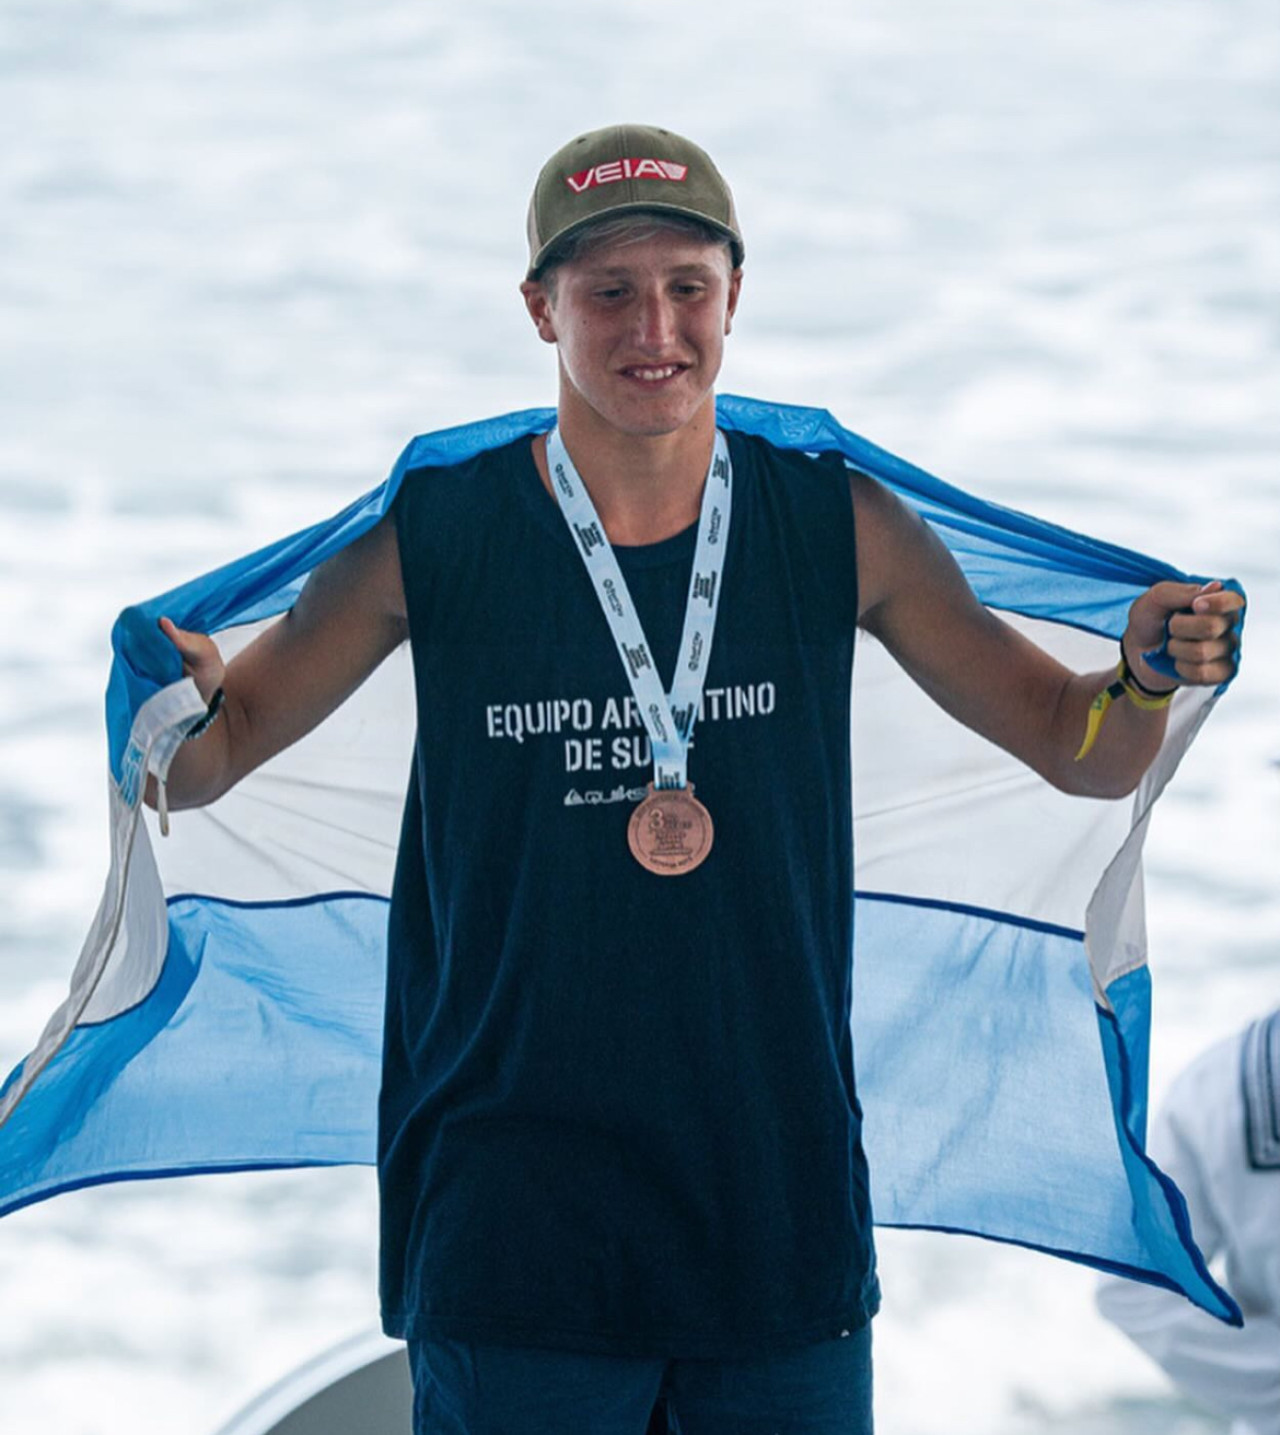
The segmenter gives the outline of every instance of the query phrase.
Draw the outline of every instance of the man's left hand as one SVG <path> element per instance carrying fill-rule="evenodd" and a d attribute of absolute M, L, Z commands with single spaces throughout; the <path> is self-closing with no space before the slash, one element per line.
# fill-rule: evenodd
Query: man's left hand
<path fill-rule="evenodd" d="M 1169 691 L 1172 685 L 1166 675 L 1150 668 L 1141 653 L 1161 647 L 1168 632 L 1167 654 L 1174 661 L 1180 685 L 1218 685 L 1234 676 L 1237 664 L 1239 614 L 1244 608 L 1244 597 L 1215 581 L 1203 585 L 1166 581 L 1157 583 L 1133 603 L 1121 649 L 1140 684 L 1153 691 Z"/>

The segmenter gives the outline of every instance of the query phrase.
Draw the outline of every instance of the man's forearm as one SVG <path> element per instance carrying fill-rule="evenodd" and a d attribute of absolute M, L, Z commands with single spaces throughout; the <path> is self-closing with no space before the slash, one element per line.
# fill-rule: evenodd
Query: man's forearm
<path fill-rule="evenodd" d="M 1090 711 L 1096 699 L 1117 679 L 1114 670 L 1072 677 L 1064 686 L 1054 718 L 1053 750 L 1057 756 L 1054 783 L 1072 794 L 1104 798 L 1119 798 L 1134 791 L 1159 751 L 1167 726 L 1168 708 L 1142 709 L 1123 695 L 1112 700 L 1098 726 L 1094 742 L 1083 756 L 1079 755 L 1090 729 Z"/>

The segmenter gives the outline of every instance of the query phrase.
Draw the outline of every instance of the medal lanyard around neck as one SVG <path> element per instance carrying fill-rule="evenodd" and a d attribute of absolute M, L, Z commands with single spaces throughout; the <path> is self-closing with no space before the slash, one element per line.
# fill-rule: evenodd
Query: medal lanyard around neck
<path fill-rule="evenodd" d="M 704 485 L 693 568 L 674 680 L 670 694 L 664 694 L 649 645 L 622 573 L 597 512 L 556 428 L 548 435 L 547 460 L 558 504 L 585 562 L 620 655 L 653 750 L 655 788 L 686 787 L 688 746 L 702 696 L 716 622 L 731 510 L 732 470 L 725 436 L 717 429 L 712 460 Z"/>

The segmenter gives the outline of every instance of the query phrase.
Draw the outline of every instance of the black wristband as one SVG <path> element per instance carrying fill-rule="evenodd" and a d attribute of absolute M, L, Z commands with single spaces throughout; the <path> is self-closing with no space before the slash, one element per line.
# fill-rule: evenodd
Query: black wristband
<path fill-rule="evenodd" d="M 1122 680 L 1132 684 L 1142 695 L 1152 698 L 1164 698 L 1175 692 L 1180 685 L 1176 681 L 1172 688 L 1160 689 L 1152 689 L 1145 684 L 1137 677 L 1128 660 L 1123 645 L 1123 637 L 1119 644 L 1122 669 Z"/>
<path fill-rule="evenodd" d="M 224 690 L 220 685 L 210 699 L 205 715 L 197 721 L 184 735 L 184 741 L 192 741 L 202 736 L 212 725 L 217 718 L 222 708 L 225 698 Z"/>

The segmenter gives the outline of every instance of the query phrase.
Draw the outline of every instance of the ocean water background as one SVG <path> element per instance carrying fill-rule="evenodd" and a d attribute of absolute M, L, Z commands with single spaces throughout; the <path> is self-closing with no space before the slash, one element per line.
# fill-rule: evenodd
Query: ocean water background
<path fill-rule="evenodd" d="M 1156 1093 L 1194 1052 L 1280 1000 L 1280 577 L 1280 223 L 1280 15 L 1272 0 L 962 0 L 734 6 L 484 0 L 429 5 L 401 0 L 5 0 L 0 24 L 0 705 L 0 1067 L 19 1060 L 60 998 L 106 871 L 106 769 L 101 714 L 111 619 L 121 606 L 332 511 L 377 482 L 411 434 L 553 397 L 553 354 L 535 339 L 519 301 L 524 205 L 538 164 L 575 131 L 622 118 L 667 124 L 702 139 L 734 183 L 748 244 L 747 279 L 722 388 L 827 408 L 863 434 L 980 493 L 1211 574 L 1239 576 L 1251 592 L 1248 663 L 1161 806 L 1148 843 Z M 376 1320 L 373 1174 L 341 1170 L 139 1183 L 75 1193 L 0 1220 L 0 1429 L 7 1435 L 204 1435 L 284 1369 Z M 1204 1435 L 1223 1428 L 1194 1409 L 1092 1312 L 1090 1273 L 1048 1258 L 964 1238 L 882 1233 L 886 1307 L 876 1326 L 881 1435 Z"/>

